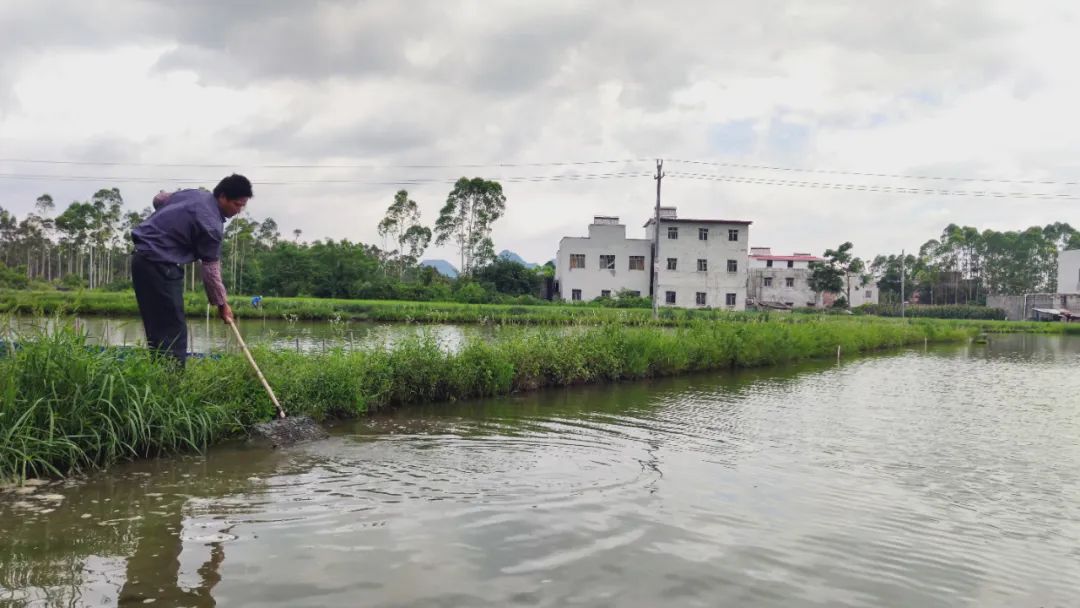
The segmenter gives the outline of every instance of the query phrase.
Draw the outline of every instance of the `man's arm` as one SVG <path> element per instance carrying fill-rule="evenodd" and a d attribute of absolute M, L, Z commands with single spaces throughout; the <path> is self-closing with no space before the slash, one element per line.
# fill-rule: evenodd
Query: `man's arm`
<path fill-rule="evenodd" d="M 202 261 L 202 274 L 204 285 L 208 300 L 213 305 L 218 307 L 220 317 L 227 323 L 233 320 L 232 312 L 227 302 L 227 295 L 223 283 L 221 273 L 220 260 Z"/>
<path fill-rule="evenodd" d="M 196 206 L 193 210 L 193 218 L 195 222 L 198 236 L 194 240 L 195 257 L 202 262 L 204 285 L 209 302 L 218 307 L 221 319 L 227 323 L 231 323 L 233 319 L 232 311 L 227 302 L 225 289 L 223 284 L 220 265 L 222 242 L 224 237 L 222 220 L 216 207 L 210 211 L 202 206 Z"/>

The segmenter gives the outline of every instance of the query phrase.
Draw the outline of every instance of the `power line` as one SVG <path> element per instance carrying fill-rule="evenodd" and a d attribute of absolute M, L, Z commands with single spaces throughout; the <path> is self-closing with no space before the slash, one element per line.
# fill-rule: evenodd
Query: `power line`
<path fill-rule="evenodd" d="M 652 158 L 613 159 L 568 161 L 423 164 L 398 164 L 394 163 L 376 164 L 274 164 L 180 163 L 70 160 L 25 158 L 2 158 L 0 163 L 11 163 L 70 166 L 169 168 L 274 169 L 341 169 L 364 170 L 398 169 L 409 170 L 507 168 L 591 166 L 653 162 Z M 1080 186 L 1080 181 L 1070 181 L 944 176 L 822 169 L 812 169 L 756 164 L 688 159 L 669 159 L 668 163 L 674 163 L 753 170 L 900 179 L 934 181 L 994 183 L 1007 183 L 1031 185 Z"/>
<path fill-rule="evenodd" d="M 851 191 L 948 196 L 966 196 L 988 198 L 1020 198 L 1046 200 L 1080 200 L 1080 195 L 1061 193 L 1015 192 L 958 190 L 863 184 L 820 182 L 701 173 L 672 172 L 667 175 L 676 178 L 737 183 L 818 189 L 847 190 Z"/>
<path fill-rule="evenodd" d="M 935 176 L 904 174 L 818 169 L 808 169 L 788 167 L 712 161 L 672 159 L 668 162 L 754 170 L 759 170 L 821 174 L 846 175 L 866 177 L 963 182 L 1006 183 L 1033 185 L 1079 186 L 1080 181 L 1031 180 L 945 176 Z"/>
<path fill-rule="evenodd" d="M 625 159 L 603 160 L 496 163 L 434 164 L 250 164 L 241 163 L 233 164 L 209 163 L 161 163 L 110 161 L 90 161 L 9 158 L 0 159 L 0 163 L 15 163 L 57 165 L 135 167 L 168 168 L 214 168 L 237 169 L 237 167 L 271 169 L 364 169 L 368 170 L 383 169 L 456 169 L 576 166 L 612 164 L 625 164 L 645 162 L 652 159 Z"/>
<path fill-rule="evenodd" d="M 218 179 L 152 177 L 65 175 L 0 173 L 0 179 L 35 181 L 109 182 L 119 183 L 190 184 L 210 183 Z M 336 179 L 283 180 L 273 181 L 253 181 L 258 186 L 275 185 L 351 184 L 356 185 L 392 185 L 449 184 L 455 183 L 460 178 L 409 178 L 378 180 L 350 179 Z M 530 183 L 651 177 L 650 172 L 610 172 L 604 173 L 493 177 L 488 179 L 505 183 Z"/>

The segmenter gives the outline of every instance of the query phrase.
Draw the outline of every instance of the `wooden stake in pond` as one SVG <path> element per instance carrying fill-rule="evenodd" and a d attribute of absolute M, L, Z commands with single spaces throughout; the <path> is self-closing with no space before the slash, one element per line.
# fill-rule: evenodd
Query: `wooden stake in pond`
<path fill-rule="evenodd" d="M 837 358 L 838 362 L 840 361 L 841 357 L 841 347 L 842 346 L 838 345 L 837 350 Z"/>
<path fill-rule="evenodd" d="M 295 338 L 295 342 L 296 352 L 299 353 L 300 351 L 300 346 L 299 337 L 297 337 Z"/>

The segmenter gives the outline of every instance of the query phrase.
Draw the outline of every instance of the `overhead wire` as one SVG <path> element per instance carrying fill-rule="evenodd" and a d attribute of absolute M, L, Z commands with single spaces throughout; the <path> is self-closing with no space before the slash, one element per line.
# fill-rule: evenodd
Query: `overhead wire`
<path fill-rule="evenodd" d="M 63 160 L 20 158 L 0 158 L 0 163 L 12 163 L 83 166 L 107 166 L 165 168 L 236 168 L 295 169 L 363 169 L 367 170 L 384 169 L 444 169 L 497 168 L 546 167 L 595 165 L 645 162 L 653 159 L 624 159 L 569 161 L 474 163 L 451 164 L 400 164 L 390 163 L 368 164 L 258 164 L 236 163 L 232 164 L 220 163 L 167 163 L 145 162 Z"/>
<path fill-rule="evenodd" d="M 716 174 L 706 173 L 691 173 L 674 171 L 666 173 L 666 177 L 710 181 L 818 189 L 845 190 L 888 193 L 948 196 L 965 196 L 989 198 L 1023 198 L 1047 200 L 1080 200 L 1080 195 L 1064 193 L 1030 192 L 1011 192 L 976 190 L 964 190 L 895 186 L 876 184 L 858 184 L 825 182 Z"/>
<path fill-rule="evenodd" d="M 901 186 L 897 185 L 845 183 L 683 171 L 667 172 L 667 177 L 722 182 L 792 187 L 919 195 L 958 196 L 1055 200 L 1080 200 L 1080 196 L 1064 193 L 1004 191 Z M 762 171 L 933 181 L 1058 186 L 1080 186 L 1080 181 L 1072 181 L 944 176 L 802 168 L 692 159 L 669 159 L 668 163 Z M 248 164 L 244 168 L 281 169 L 306 169 L 399 170 L 559 167 L 577 167 L 652 162 L 651 158 L 564 161 L 437 164 Z M 366 177 L 290 178 L 269 179 L 254 182 L 259 185 L 351 184 L 356 185 L 413 185 L 454 183 L 458 177 L 408 177 L 388 178 L 370 176 Z M 180 177 L 65 175 L 34 173 L 0 173 L 0 179 L 40 181 L 104 181 L 138 183 L 174 183 L 183 184 L 206 183 L 213 179 Z M 0 163 L 27 163 L 44 165 L 164 168 L 237 168 L 233 165 L 219 163 L 167 163 L 63 160 L 25 158 L 0 159 Z M 512 175 L 487 177 L 497 181 L 509 183 L 531 183 L 652 177 L 652 172 L 626 170 L 591 173 L 562 173 L 543 175 Z"/>
<path fill-rule="evenodd" d="M 0 173 L 0 179 L 39 181 L 111 182 L 146 183 L 208 183 L 215 179 L 207 178 L 126 176 L 55 175 L 45 174 L 24 174 Z M 455 183 L 459 178 L 441 178 L 409 178 L 373 180 L 369 179 L 353 179 L 341 178 L 252 181 L 257 185 L 300 185 L 323 184 L 384 185 L 407 185 Z M 547 182 L 629 178 L 651 176 L 650 172 L 609 172 L 607 173 L 566 174 L 519 176 L 499 176 L 486 178 L 499 182 L 516 183 L 528 182 L 532 183 Z"/>
<path fill-rule="evenodd" d="M 789 172 L 867 177 L 898 179 L 964 182 L 1005 183 L 1032 185 L 1079 186 L 1080 181 L 1068 181 L 1025 179 L 991 178 L 952 176 L 939 176 L 862 171 L 853 171 L 822 169 L 813 169 L 716 161 L 672 159 L 665 162 L 754 170 Z"/>

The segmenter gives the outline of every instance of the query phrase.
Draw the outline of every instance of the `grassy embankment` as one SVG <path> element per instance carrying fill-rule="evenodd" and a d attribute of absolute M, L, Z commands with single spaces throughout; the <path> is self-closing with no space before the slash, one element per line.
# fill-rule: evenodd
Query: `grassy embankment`
<path fill-rule="evenodd" d="M 599 325 L 603 324 L 683 326 L 701 321 L 756 321 L 764 319 L 787 319 L 794 323 L 813 322 L 825 316 L 838 321 L 842 319 L 855 320 L 866 315 L 808 314 L 733 312 L 723 310 L 663 308 L 658 321 L 652 321 L 651 309 L 625 309 L 586 305 L 542 305 L 469 304 L 440 302 L 415 302 L 302 298 L 270 298 L 265 300 L 262 308 L 253 308 L 248 297 L 232 297 L 231 302 L 237 317 L 312 320 L 338 319 L 344 321 L 521 325 Z M 132 292 L 75 292 L 0 290 L 0 313 L 39 315 L 71 314 L 113 316 L 137 316 L 139 312 Z M 955 318 L 952 322 L 985 332 L 1080 333 L 1080 324 L 1017 322 Z M 191 317 L 201 317 L 207 313 L 205 296 L 194 291 L 186 296 L 186 310 Z M 925 311 L 908 308 L 913 318 Z"/>
<path fill-rule="evenodd" d="M 317 355 L 262 351 L 257 355 L 283 403 L 294 413 L 309 414 L 319 419 L 354 417 L 385 406 L 492 396 L 547 387 L 659 377 L 704 370 L 762 366 L 816 357 L 834 356 L 838 346 L 847 354 L 917 343 L 961 340 L 973 334 L 973 329 L 953 322 L 806 318 L 798 320 L 701 322 L 671 330 L 607 325 L 572 333 L 544 330 L 508 334 L 497 342 L 474 340 L 449 353 L 431 336 L 404 340 L 385 350 L 347 352 L 343 350 Z M 89 350 L 70 328 L 47 336 L 18 336 L 20 346 L 0 356 L 0 479 L 30 476 L 60 476 L 122 460 L 200 448 L 222 439 L 243 434 L 254 422 L 271 419 L 271 407 L 242 357 L 232 355 L 216 360 L 193 360 L 184 374 L 175 374 L 140 350 Z"/>
<path fill-rule="evenodd" d="M 337 319 L 349 321 L 437 323 L 483 323 L 543 325 L 594 324 L 612 322 L 627 324 L 652 324 L 651 309 L 625 309 L 586 305 L 557 305 L 469 304 L 450 302 L 421 302 L 378 300 L 354 300 L 307 298 L 265 298 L 261 308 L 252 307 L 249 296 L 231 296 L 230 302 L 238 318 L 289 318 L 299 320 L 322 320 Z M 77 292 L 0 290 L 0 312 L 23 314 L 66 314 L 126 316 L 139 315 L 133 292 L 107 292 L 87 291 Z M 720 310 L 665 309 L 663 313 L 662 324 L 678 324 L 694 320 L 726 319 L 737 313 Z M 204 316 L 207 310 L 206 297 L 198 292 L 192 292 L 185 296 L 185 309 L 190 316 Z"/>

